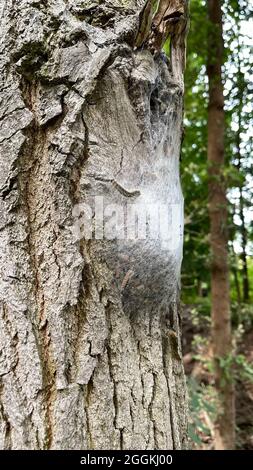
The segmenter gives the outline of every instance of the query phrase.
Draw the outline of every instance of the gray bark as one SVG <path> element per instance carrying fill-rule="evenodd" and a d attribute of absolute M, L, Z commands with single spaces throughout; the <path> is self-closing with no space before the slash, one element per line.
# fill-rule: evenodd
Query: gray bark
<path fill-rule="evenodd" d="M 139 26 L 139 13 L 144 1 L 95 1 L 31 0 L 9 1 L 0 0 L 1 31 L 0 134 L 0 245 L 1 267 L 0 292 L 0 448 L 5 449 L 180 449 L 185 446 L 186 430 L 185 381 L 182 366 L 178 294 L 181 257 L 181 240 L 175 250 L 163 250 L 159 240 L 78 240 L 72 230 L 78 216 L 73 208 L 79 203 L 92 203 L 94 195 L 103 196 L 106 203 L 125 204 L 136 200 L 178 204 L 182 202 L 178 167 L 181 139 L 183 84 L 178 52 L 173 48 L 171 62 L 146 47 L 135 49 L 134 42 Z"/>

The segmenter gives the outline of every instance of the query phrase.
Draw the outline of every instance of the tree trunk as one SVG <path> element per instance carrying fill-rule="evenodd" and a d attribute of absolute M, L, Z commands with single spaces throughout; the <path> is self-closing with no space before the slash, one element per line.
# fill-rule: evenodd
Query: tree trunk
<path fill-rule="evenodd" d="M 229 282 L 227 235 L 227 211 L 226 190 L 223 176 L 224 156 L 224 127 L 225 123 L 223 89 L 221 70 L 223 59 L 222 14 L 220 0 L 207 0 L 209 21 L 208 36 L 208 61 L 207 70 L 209 82 L 208 134 L 208 155 L 209 189 L 210 238 L 212 259 L 211 274 L 211 289 L 212 307 L 211 311 L 212 321 L 212 331 L 213 351 L 215 366 L 215 377 L 217 393 L 220 402 L 217 412 L 215 443 L 215 449 L 234 449 L 234 391 L 232 381 L 230 364 L 231 354 L 231 332 L 230 309 Z"/>
<path fill-rule="evenodd" d="M 182 247 L 182 197 L 179 178 L 179 168 L 183 99 L 183 39 L 174 26 L 168 32 L 172 38 L 170 62 L 155 48 L 152 36 L 136 50 L 135 39 L 143 21 L 140 11 L 145 2 L 141 0 L 93 2 L 20 0 L 1 3 L 1 84 L 0 101 L 1 123 L 0 141 L 1 149 L 1 229 L 0 233 L 1 273 L 0 437 L 1 449 L 182 449 L 186 441 L 186 392 L 181 352 L 178 292 Z M 142 214 L 148 203 L 167 209 L 166 216 L 171 216 L 175 234 L 155 239 L 148 235 L 142 240 L 135 236 L 133 226 L 122 226 L 127 211 L 140 204 Z M 181 11 L 173 25 L 181 24 L 186 17 Z M 167 2 L 176 10 L 179 4 L 186 8 L 185 2 Z M 89 232 L 91 222 L 95 222 L 95 236 Z"/>

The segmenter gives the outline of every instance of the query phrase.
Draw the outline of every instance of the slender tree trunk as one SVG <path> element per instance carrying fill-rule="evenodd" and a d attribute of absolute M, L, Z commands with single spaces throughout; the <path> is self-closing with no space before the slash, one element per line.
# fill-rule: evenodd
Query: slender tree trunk
<path fill-rule="evenodd" d="M 209 82 L 208 136 L 208 155 L 209 189 L 210 237 L 212 259 L 211 275 L 212 319 L 212 334 L 216 387 L 220 403 L 217 413 L 215 444 L 215 449 L 234 449 L 234 391 L 231 379 L 231 370 L 225 370 L 221 365 L 221 360 L 228 358 L 231 354 L 231 333 L 230 310 L 228 257 L 227 236 L 227 211 L 226 190 L 223 176 L 224 154 L 224 128 L 225 124 L 223 90 L 221 71 L 223 56 L 222 19 L 221 2 L 217 0 L 208 0 L 208 16 L 209 20 L 208 37 L 208 61 L 207 70 Z"/>
<path fill-rule="evenodd" d="M 147 3 L 141 0 L 94 2 L 19 0 L 0 3 L 1 32 L 0 145 L 1 222 L 0 241 L 1 266 L 0 381 L 0 447 L 7 449 L 182 449 L 186 440 L 186 392 L 181 352 L 178 292 L 182 247 L 181 229 L 182 221 L 182 197 L 179 179 L 179 162 L 183 101 L 183 69 L 184 41 L 176 27 L 186 21 L 186 2 L 172 1 L 167 2 L 174 13 L 168 33 L 173 38 L 169 64 L 154 43 L 155 27 L 140 49 L 135 49 L 135 39 L 143 20 L 139 10 Z M 126 240 L 123 221 L 113 220 L 113 213 L 124 209 L 123 220 L 130 205 L 141 203 L 142 212 L 147 203 L 169 207 L 177 229 L 170 239 L 153 238 Z M 110 236 L 114 223 L 122 236 L 104 237 L 103 228 Z M 89 236 L 90 210 L 95 224 L 95 237 Z"/>

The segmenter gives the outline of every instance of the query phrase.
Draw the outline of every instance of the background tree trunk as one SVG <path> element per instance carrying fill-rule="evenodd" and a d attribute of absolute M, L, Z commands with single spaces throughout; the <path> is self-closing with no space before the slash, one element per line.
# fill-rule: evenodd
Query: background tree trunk
<path fill-rule="evenodd" d="M 221 1 L 207 0 L 209 21 L 208 38 L 208 58 L 207 71 L 209 82 L 208 134 L 209 207 L 210 225 L 210 237 L 212 261 L 211 271 L 212 331 L 213 351 L 215 366 L 215 376 L 217 393 L 219 401 L 219 406 L 217 413 L 215 436 L 215 448 L 218 450 L 234 448 L 235 419 L 234 414 L 234 389 L 232 380 L 231 359 L 232 354 L 230 308 L 228 257 L 227 234 L 227 224 L 228 220 L 227 211 L 226 189 L 223 172 L 224 166 L 224 128 L 225 124 L 222 73 L 221 69 L 223 61 L 222 14 Z"/>
<path fill-rule="evenodd" d="M 183 100 L 182 65 L 178 49 L 183 47 L 182 41 L 173 43 L 170 64 L 159 52 L 156 56 L 145 47 L 135 51 L 134 42 L 139 26 L 139 10 L 146 3 L 140 0 L 95 2 L 19 0 L 0 3 L 1 37 L 0 143 L 1 147 L 1 226 L 0 237 L 1 269 L 0 444 L 2 449 L 179 449 L 185 446 L 186 429 L 185 382 L 181 355 L 178 292 L 182 242 L 178 231 L 175 249 L 163 250 L 159 240 L 78 240 L 73 229 L 78 222 L 78 203 L 93 203 L 93 195 L 103 197 L 105 202 L 123 205 L 133 201 L 182 204 L 178 165 L 180 150 Z"/>

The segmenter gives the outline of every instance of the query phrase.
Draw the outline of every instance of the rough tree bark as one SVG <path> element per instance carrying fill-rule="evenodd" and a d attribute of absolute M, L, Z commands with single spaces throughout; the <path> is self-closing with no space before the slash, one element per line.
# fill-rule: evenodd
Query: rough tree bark
<path fill-rule="evenodd" d="M 78 204 L 88 203 L 92 206 L 93 196 L 103 197 L 106 202 L 123 205 L 138 200 L 182 205 L 178 166 L 181 137 L 183 89 L 183 27 L 177 28 L 186 21 L 186 1 L 167 1 L 170 12 L 163 30 L 172 37 L 170 62 L 160 53 L 152 35 L 146 36 L 138 49 L 134 42 L 143 23 L 144 0 L 111 1 L 33 0 L 8 1 L 0 0 L 1 33 L 0 149 L 1 216 L 0 245 L 1 260 L 0 387 L 0 447 L 4 449 L 182 449 L 186 440 L 186 419 L 185 382 L 181 356 L 178 293 L 182 240 L 178 238 L 175 249 L 163 250 L 159 240 L 132 240 L 78 239 L 73 228 L 78 222 Z"/>
<path fill-rule="evenodd" d="M 215 448 L 218 450 L 234 448 L 235 419 L 234 412 L 234 389 L 231 374 L 230 362 L 232 349 L 231 336 L 230 304 L 228 258 L 227 221 L 228 221 L 227 210 L 226 190 L 223 173 L 224 165 L 224 129 L 225 123 L 222 75 L 223 51 L 222 20 L 221 0 L 207 0 L 209 24 L 208 33 L 208 59 L 207 70 L 209 82 L 208 134 L 208 156 L 209 190 L 210 239 L 212 260 L 211 271 L 211 292 L 212 306 L 211 310 L 212 324 L 212 337 L 215 372 L 215 380 L 219 404 L 217 415 L 215 431 Z M 222 363 L 226 363 L 225 369 Z"/>

